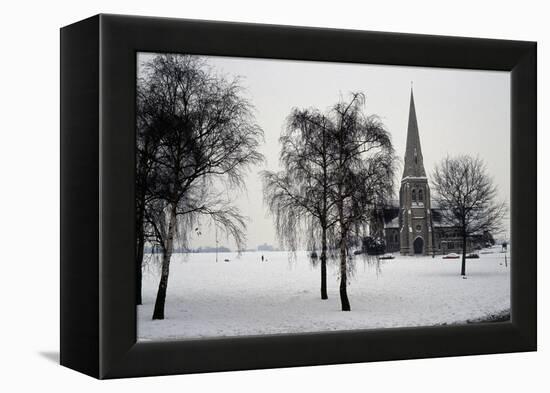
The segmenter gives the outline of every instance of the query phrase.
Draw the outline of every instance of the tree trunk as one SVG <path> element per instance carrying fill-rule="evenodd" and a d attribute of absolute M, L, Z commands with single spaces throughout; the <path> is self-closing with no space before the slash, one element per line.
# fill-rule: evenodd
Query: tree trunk
<path fill-rule="evenodd" d="M 344 182 L 343 157 L 343 135 L 342 130 L 340 130 L 339 143 L 339 149 L 340 151 L 338 168 L 340 172 L 340 176 L 337 195 L 337 202 L 340 230 L 340 288 L 339 288 L 342 310 L 343 311 L 351 311 L 349 300 L 347 294 L 347 267 L 346 242 L 348 229 L 346 223 L 344 215 L 344 201 L 343 190 L 342 190 Z"/>
<path fill-rule="evenodd" d="M 136 305 L 142 305 L 142 267 L 143 261 L 145 240 L 144 227 L 145 205 L 145 196 L 143 192 L 139 197 L 137 203 L 136 226 L 136 266 Z"/>
<path fill-rule="evenodd" d="M 461 275 L 464 276 L 466 275 L 466 255 L 467 249 L 466 240 L 466 236 L 467 235 L 463 234 L 463 248 L 462 262 L 461 269 Z"/>
<path fill-rule="evenodd" d="M 322 241 L 321 264 L 321 299 L 325 300 L 328 299 L 327 288 L 327 274 L 326 270 L 327 252 L 327 193 L 328 189 L 327 180 L 327 166 L 328 168 L 326 150 L 327 146 L 326 141 L 326 129 L 322 128 L 322 140 L 323 162 L 322 166 L 323 172 L 323 192 L 322 201 L 323 205 L 321 221 L 322 233 Z"/>
<path fill-rule="evenodd" d="M 157 294 L 153 315 L 152 320 L 160 319 L 164 319 L 164 312 L 167 287 L 169 272 L 169 268 L 171 257 L 173 250 L 173 243 L 175 232 L 177 219 L 176 212 L 176 207 L 175 205 L 170 209 L 169 226 L 163 254 L 161 277 Z"/>
<path fill-rule="evenodd" d="M 322 223 L 322 240 L 321 263 L 321 299 L 325 300 L 328 299 L 327 288 L 327 273 L 326 269 L 327 253 L 326 227 L 323 223 Z"/>
<path fill-rule="evenodd" d="M 138 223 L 137 239 L 136 260 L 136 304 L 141 306 L 142 302 L 142 267 L 144 252 L 144 238 L 143 227 L 141 223 Z"/>
<path fill-rule="evenodd" d="M 343 237 L 340 242 L 340 286 L 339 291 L 340 289 L 340 297 L 341 301 L 342 311 L 351 311 L 349 300 L 347 294 L 347 259 L 345 241 Z"/>

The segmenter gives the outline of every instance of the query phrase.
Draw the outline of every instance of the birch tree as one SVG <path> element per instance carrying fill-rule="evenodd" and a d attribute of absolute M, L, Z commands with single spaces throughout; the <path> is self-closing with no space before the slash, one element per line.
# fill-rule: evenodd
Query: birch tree
<path fill-rule="evenodd" d="M 366 233 L 374 209 L 387 201 L 392 195 L 395 164 L 395 157 L 389 134 L 378 117 L 364 115 L 365 96 L 360 93 L 352 93 L 349 102 L 341 101 L 324 114 L 317 110 L 294 110 L 290 116 L 286 130 L 281 137 L 281 162 L 283 169 L 279 173 L 264 172 L 264 192 L 270 211 L 274 215 L 278 234 L 292 249 L 296 249 L 300 231 L 305 233 L 310 243 L 321 237 L 321 297 L 326 299 L 326 260 L 329 255 L 339 261 L 340 295 L 342 310 L 347 311 L 352 309 L 347 295 L 349 247 L 355 239 Z"/>
<path fill-rule="evenodd" d="M 147 187 L 146 222 L 155 241 L 162 252 L 160 280 L 152 319 L 163 319 L 171 258 L 176 241 L 185 246 L 197 222 L 202 219 L 209 219 L 235 241 L 239 251 L 245 247 L 246 218 L 227 199 L 225 191 L 244 187 L 243 176 L 250 166 L 260 163 L 264 157 L 257 150 L 264 134 L 255 121 L 250 103 L 244 97 L 238 79 L 230 80 L 216 74 L 201 57 L 187 55 L 157 55 L 145 65 L 143 76 L 138 82 L 143 93 L 151 103 L 150 116 L 158 133 L 154 155 L 151 159 L 150 180 Z"/>

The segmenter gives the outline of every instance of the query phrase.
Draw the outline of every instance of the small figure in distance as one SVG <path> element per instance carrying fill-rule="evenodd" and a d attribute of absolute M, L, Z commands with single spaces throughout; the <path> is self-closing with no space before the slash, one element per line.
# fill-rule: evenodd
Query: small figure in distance
<path fill-rule="evenodd" d="M 262 263 L 264 261 L 264 257 L 262 254 L 261 259 Z"/>

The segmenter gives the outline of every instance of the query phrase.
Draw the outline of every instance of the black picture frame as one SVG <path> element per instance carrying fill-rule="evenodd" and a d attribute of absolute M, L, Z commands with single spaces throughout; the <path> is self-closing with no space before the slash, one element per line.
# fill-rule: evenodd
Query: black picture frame
<path fill-rule="evenodd" d="M 536 245 L 537 222 L 536 177 L 536 89 L 536 43 L 515 41 L 309 28 L 111 15 L 104 14 L 61 28 L 61 364 L 97 378 L 109 378 L 314 365 L 527 351 L 537 349 Z M 511 71 L 511 222 L 512 228 L 511 321 L 452 326 L 401 328 L 151 342 L 136 342 L 134 211 L 136 55 L 138 51 L 281 59 L 287 59 Z"/>

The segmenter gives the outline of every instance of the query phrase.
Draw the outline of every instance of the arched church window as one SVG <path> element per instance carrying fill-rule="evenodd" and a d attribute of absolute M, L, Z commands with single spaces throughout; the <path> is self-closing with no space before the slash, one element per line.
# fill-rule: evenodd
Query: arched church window
<path fill-rule="evenodd" d="M 412 192 L 412 201 L 415 202 L 416 202 L 416 189 L 413 189 Z"/>
<path fill-rule="evenodd" d="M 419 202 L 423 203 L 424 199 L 423 196 L 423 190 L 420 189 L 418 192 L 418 198 Z"/>

